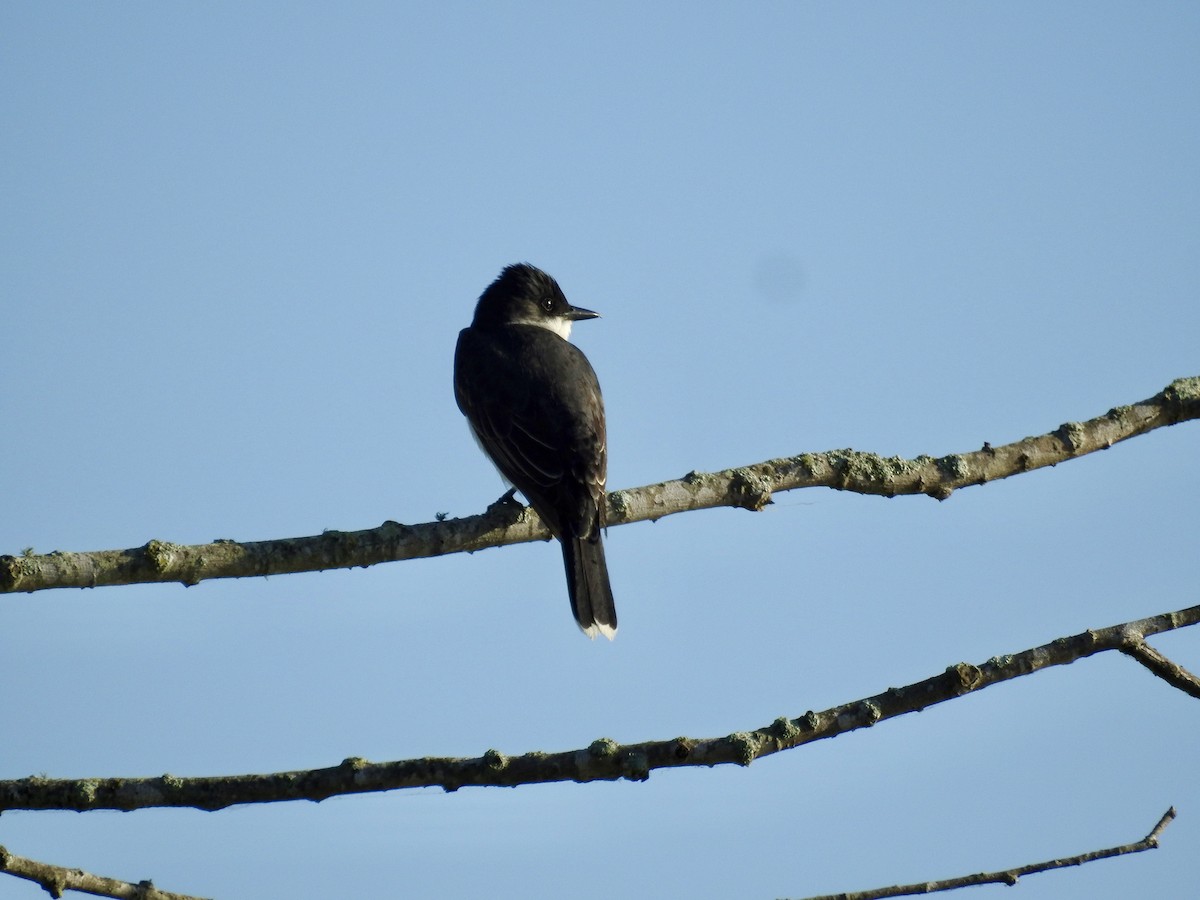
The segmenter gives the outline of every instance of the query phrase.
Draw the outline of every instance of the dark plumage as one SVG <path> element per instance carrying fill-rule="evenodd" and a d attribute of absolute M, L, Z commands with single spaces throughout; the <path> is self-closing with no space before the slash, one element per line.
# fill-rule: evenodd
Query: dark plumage
<path fill-rule="evenodd" d="M 599 632 L 612 639 L 618 626 L 601 539 L 605 521 L 606 433 L 603 403 L 597 378 L 585 355 L 567 340 L 573 322 L 598 316 L 595 312 L 571 306 L 553 278 L 529 264 L 509 265 L 480 297 L 471 326 L 460 333 L 455 356 L 455 396 L 479 443 L 503 475 L 525 497 L 561 543 L 573 614 L 589 638 Z"/>

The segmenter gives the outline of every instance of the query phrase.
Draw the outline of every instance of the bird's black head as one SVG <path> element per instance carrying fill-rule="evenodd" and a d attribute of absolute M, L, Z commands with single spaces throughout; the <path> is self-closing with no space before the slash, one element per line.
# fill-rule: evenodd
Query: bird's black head
<path fill-rule="evenodd" d="M 598 317 L 598 313 L 570 305 L 555 279 L 543 271 L 526 263 L 518 263 L 505 268 L 494 282 L 481 295 L 475 311 L 473 327 L 492 328 L 513 325 L 533 325 L 545 328 L 567 339 L 573 322 Z"/>

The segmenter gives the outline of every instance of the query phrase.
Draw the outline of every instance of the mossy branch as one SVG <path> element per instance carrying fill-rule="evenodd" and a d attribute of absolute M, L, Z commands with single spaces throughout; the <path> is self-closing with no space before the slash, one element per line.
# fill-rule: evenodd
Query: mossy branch
<path fill-rule="evenodd" d="M 377 763 L 354 757 L 328 768 L 255 775 L 184 777 L 54 779 L 38 776 L 0 782 L 0 810 L 129 810 L 154 807 L 190 807 L 210 811 L 238 804 L 302 800 L 319 801 L 333 796 L 436 786 L 450 792 L 466 786 L 513 786 L 536 783 L 647 780 L 652 770 L 687 766 L 746 765 L 759 758 L 866 727 L 1050 667 L 1064 665 L 1109 650 L 1125 651 L 1142 644 L 1147 636 L 1200 623 L 1200 605 L 1183 610 L 1082 633 L 1017 653 L 998 656 L 977 665 L 960 663 L 922 681 L 818 712 L 808 712 L 796 718 L 780 717 L 768 725 L 715 738 L 680 737 L 624 745 L 604 737 L 581 749 L 550 753 L 535 751 L 512 757 L 491 749 L 479 758 L 427 758 Z"/>
<path fill-rule="evenodd" d="M 960 488 L 980 485 L 1080 457 L 1158 428 L 1200 418 L 1200 376 L 1176 380 L 1150 399 L 1113 409 L 1088 421 L 1066 423 L 1046 434 L 995 447 L 985 443 L 980 450 L 938 457 L 890 458 L 847 449 L 804 454 L 706 474 L 692 472 L 680 479 L 610 493 L 608 526 L 662 518 L 675 513 L 726 506 L 759 511 L 769 504 L 775 492 L 818 487 L 889 497 L 922 494 L 944 501 Z M 54 588 L 173 582 L 193 585 L 208 579 L 260 576 L 359 567 L 546 539 L 551 536 L 535 513 L 515 502 L 497 502 L 483 514 L 411 525 L 388 521 L 378 527 L 352 532 L 328 531 L 320 535 L 253 542 L 221 540 L 199 545 L 180 545 L 156 539 L 132 549 L 0 556 L 0 593 L 29 592 Z"/>

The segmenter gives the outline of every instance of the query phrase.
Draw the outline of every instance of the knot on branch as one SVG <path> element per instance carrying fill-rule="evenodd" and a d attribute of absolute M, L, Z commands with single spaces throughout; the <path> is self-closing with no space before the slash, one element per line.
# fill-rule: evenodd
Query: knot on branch
<path fill-rule="evenodd" d="M 609 759 L 615 756 L 620 748 L 619 743 L 610 738 L 601 738 L 594 741 L 589 745 L 588 750 L 589 755 L 595 759 Z"/>
<path fill-rule="evenodd" d="M 736 732 L 727 738 L 732 745 L 737 756 L 736 763 L 743 766 L 749 766 L 758 755 L 762 742 L 761 738 L 756 734 L 749 732 Z"/>
<path fill-rule="evenodd" d="M 99 787 L 99 783 L 98 779 L 79 779 L 72 784 L 73 800 L 78 803 L 84 808 L 89 808 L 95 803 Z"/>
<path fill-rule="evenodd" d="M 1185 418 L 1194 418 L 1194 407 L 1200 406 L 1200 376 L 1177 379 L 1164 389 L 1162 396 L 1169 410 L 1173 422 L 1177 422 Z"/>
<path fill-rule="evenodd" d="M 20 557 L 9 555 L 2 555 L 0 559 L 0 589 L 6 592 L 15 590 L 19 582 L 26 577 L 37 575 L 38 567 L 29 561 L 27 557 Z"/>
<path fill-rule="evenodd" d="M 607 505 L 607 523 L 611 525 L 619 524 L 625 521 L 629 514 L 629 503 L 626 491 L 618 490 L 608 494 L 606 501 Z"/>
<path fill-rule="evenodd" d="M 497 773 L 503 771 L 508 765 L 508 758 L 498 750 L 490 749 L 485 752 L 482 758 L 484 768 L 491 772 Z"/>
<path fill-rule="evenodd" d="M 801 736 L 802 731 L 792 720 L 784 716 L 776 718 L 770 727 L 771 732 L 781 741 L 787 743 L 793 741 Z"/>
<path fill-rule="evenodd" d="M 348 757 L 342 761 L 339 768 L 348 771 L 351 782 L 356 785 L 364 784 L 367 779 L 367 770 L 370 764 L 366 759 L 358 757 Z"/>
<path fill-rule="evenodd" d="M 164 573 L 168 571 L 173 563 L 175 554 L 179 547 L 169 542 L 153 539 L 144 544 L 143 551 L 146 560 L 156 573 Z"/>
<path fill-rule="evenodd" d="M 752 470 L 742 468 L 733 471 L 730 483 L 730 494 L 736 506 L 755 512 L 760 511 L 772 502 L 772 483 L 766 478 Z"/>
<path fill-rule="evenodd" d="M 1066 450 L 1072 454 L 1078 453 L 1085 445 L 1087 433 L 1083 426 L 1077 422 L 1068 422 L 1063 424 L 1053 433 L 1063 444 Z"/>
<path fill-rule="evenodd" d="M 870 727 L 882 719 L 882 710 L 877 704 L 868 699 L 854 703 L 842 708 L 837 717 L 837 726 L 841 729 L 847 731 L 860 727 Z"/>
<path fill-rule="evenodd" d="M 958 689 L 965 692 L 975 689 L 980 683 L 982 679 L 982 672 L 977 666 L 966 663 L 959 663 L 947 668 L 947 674 L 956 681 Z"/>
<path fill-rule="evenodd" d="M 865 700 L 860 704 L 860 709 L 864 722 L 867 726 L 871 726 L 881 720 L 883 714 L 881 709 L 878 704 L 870 700 Z"/>

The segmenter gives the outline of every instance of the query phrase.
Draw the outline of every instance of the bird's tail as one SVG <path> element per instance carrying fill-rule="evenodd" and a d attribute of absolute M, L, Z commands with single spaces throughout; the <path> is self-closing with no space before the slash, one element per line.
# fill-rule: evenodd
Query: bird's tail
<path fill-rule="evenodd" d="M 561 542 L 570 598 L 573 612 L 579 626 L 589 638 L 594 638 L 598 632 L 612 641 L 617 631 L 617 619 L 601 537 L 598 531 L 592 539 L 564 537 Z"/>

